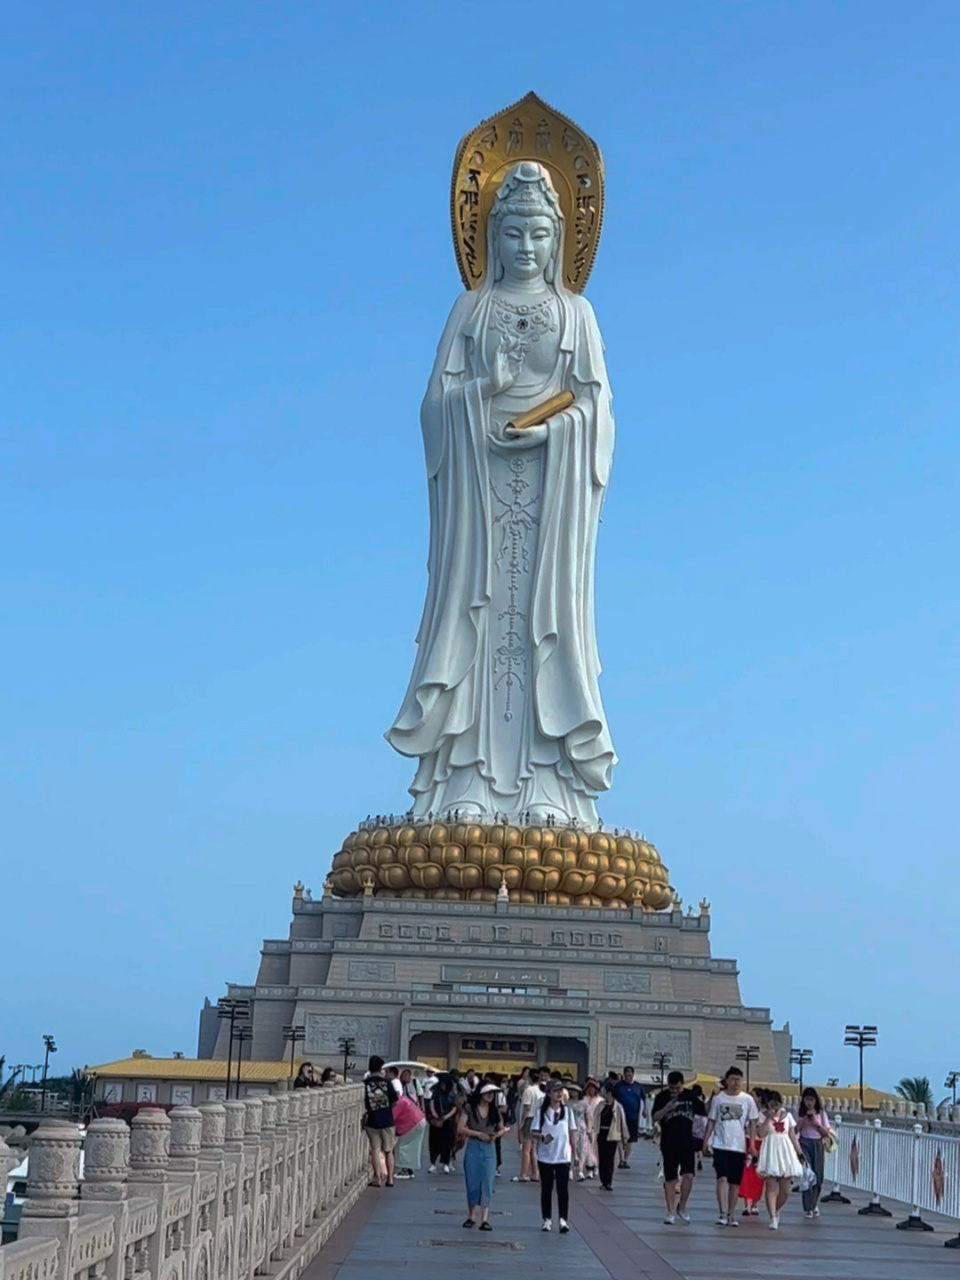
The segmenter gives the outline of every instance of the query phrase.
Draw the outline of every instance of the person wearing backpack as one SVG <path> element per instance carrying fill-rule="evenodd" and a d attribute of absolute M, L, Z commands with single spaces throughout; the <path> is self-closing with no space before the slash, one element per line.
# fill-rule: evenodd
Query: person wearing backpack
<path fill-rule="evenodd" d="M 368 1072 L 364 1080 L 364 1114 L 363 1125 L 370 1147 L 370 1154 L 373 1176 L 369 1185 L 379 1187 L 394 1187 L 394 1148 L 396 1144 L 396 1130 L 394 1121 L 393 1108 L 397 1095 L 392 1082 L 383 1074 L 384 1061 L 382 1057 L 375 1055 L 370 1057 Z"/>
<path fill-rule="evenodd" d="M 569 1106 L 565 1104 L 563 1080 L 549 1080 L 546 1097 L 533 1115 L 531 1133 L 537 1144 L 537 1157 L 541 1194 L 542 1231 L 552 1230 L 552 1208 L 553 1190 L 556 1186 L 560 1234 L 569 1233 L 569 1181 L 572 1158 L 571 1131 L 576 1131 L 576 1120 Z"/>

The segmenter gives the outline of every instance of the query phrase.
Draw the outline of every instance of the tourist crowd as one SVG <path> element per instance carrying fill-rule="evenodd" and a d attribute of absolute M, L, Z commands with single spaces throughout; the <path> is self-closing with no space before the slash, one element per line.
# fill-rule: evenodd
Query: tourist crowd
<path fill-rule="evenodd" d="M 519 1170 L 512 1182 L 539 1183 L 541 1230 L 569 1232 L 570 1183 L 597 1179 L 601 1190 L 612 1192 L 616 1170 L 629 1170 L 632 1149 L 641 1137 L 658 1138 L 666 1224 L 690 1223 L 690 1195 L 705 1158 L 713 1157 L 719 1226 L 738 1227 L 741 1216 L 755 1216 L 764 1201 L 771 1229 L 777 1230 L 792 1189 L 799 1182 L 806 1219 L 818 1218 L 825 1154 L 835 1139 L 817 1090 L 805 1088 L 797 1115 L 786 1110 L 779 1092 L 758 1088 L 745 1092 L 740 1068 L 731 1066 L 708 1101 L 698 1083 L 687 1086 L 682 1072 L 670 1071 L 664 1087 L 649 1100 L 630 1066 L 599 1080 L 591 1076 L 581 1086 L 546 1067 L 530 1068 L 509 1079 L 496 1073 L 444 1071 L 419 1078 L 410 1068 L 386 1067 L 381 1057 L 373 1056 L 364 1079 L 364 1128 L 370 1148 L 371 1187 L 394 1187 L 395 1180 L 415 1177 L 426 1144 L 429 1175 L 450 1175 L 461 1161 L 467 1209 L 463 1227 L 488 1232 L 495 1182 L 502 1172 L 504 1141 L 515 1136 L 519 1151 Z M 306 1063 L 294 1087 L 312 1087 L 338 1079 L 328 1068 L 320 1078 Z"/>

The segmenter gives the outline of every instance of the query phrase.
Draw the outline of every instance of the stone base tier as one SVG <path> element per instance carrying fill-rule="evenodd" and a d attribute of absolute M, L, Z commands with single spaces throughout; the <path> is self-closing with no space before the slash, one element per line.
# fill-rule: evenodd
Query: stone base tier
<path fill-rule="evenodd" d="M 325 890 L 340 898 L 374 894 L 379 897 L 494 902 L 500 897 L 519 904 L 661 910 L 671 907 L 677 898 L 657 849 L 645 839 L 614 833 L 588 832 L 572 827 L 437 822 L 362 827 L 348 835 L 334 859 Z"/>

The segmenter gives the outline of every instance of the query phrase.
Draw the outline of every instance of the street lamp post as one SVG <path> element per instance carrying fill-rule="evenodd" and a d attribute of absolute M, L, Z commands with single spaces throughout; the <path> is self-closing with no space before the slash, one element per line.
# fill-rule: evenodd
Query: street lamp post
<path fill-rule="evenodd" d="M 236 1033 L 235 1025 L 238 1020 L 244 1021 L 249 1018 L 249 1000 L 245 998 L 231 997 L 221 997 L 217 1003 L 217 1013 L 218 1019 L 229 1021 L 229 1030 L 226 1087 L 226 1097 L 229 1099 L 232 1068 L 232 1055 L 233 1045 Z"/>
<path fill-rule="evenodd" d="M 747 1091 L 750 1092 L 750 1066 L 752 1062 L 759 1060 L 760 1055 L 759 1046 L 753 1045 L 737 1045 L 737 1051 L 735 1055 L 736 1060 L 746 1063 L 746 1083 Z"/>
<path fill-rule="evenodd" d="M 348 1070 L 356 1064 L 348 1061 L 350 1056 L 355 1050 L 355 1041 L 353 1037 L 338 1037 L 338 1046 L 343 1055 L 344 1062 L 343 1069 L 344 1082 L 346 1083 L 347 1075 Z"/>
<path fill-rule="evenodd" d="M 799 1087 L 802 1095 L 803 1089 L 803 1076 L 804 1066 L 809 1064 L 812 1060 L 813 1054 L 812 1050 L 806 1049 L 798 1049 L 792 1048 L 790 1052 L 790 1058 L 791 1064 L 799 1067 Z"/>
<path fill-rule="evenodd" d="M 46 1083 L 48 1072 L 50 1054 L 58 1052 L 54 1035 L 44 1035 L 43 1039 L 45 1046 L 45 1058 L 43 1066 L 41 1106 L 41 1115 L 45 1111 L 46 1093 Z"/>
<path fill-rule="evenodd" d="M 284 1041 L 290 1044 L 290 1078 L 293 1079 L 294 1069 L 294 1062 L 296 1045 L 306 1040 L 306 1032 L 305 1027 L 302 1023 L 297 1025 L 288 1025 L 284 1027 L 282 1033 Z"/>
<path fill-rule="evenodd" d="M 957 1097 L 957 1085 L 960 1080 L 960 1072 L 951 1070 L 948 1074 L 943 1087 L 952 1089 L 952 1104 L 956 1107 Z"/>
<path fill-rule="evenodd" d="M 234 1034 L 234 1038 L 238 1046 L 236 1070 L 235 1092 L 235 1096 L 238 1100 L 240 1096 L 241 1069 L 243 1049 L 244 1043 L 250 1041 L 253 1036 L 253 1028 L 248 1025 L 242 1025 L 237 1027 Z"/>
<path fill-rule="evenodd" d="M 864 1098 L 863 1051 L 865 1047 L 873 1047 L 877 1045 L 878 1029 L 876 1025 L 854 1025 L 848 1024 L 845 1029 L 844 1046 L 857 1047 L 859 1051 L 859 1096 L 861 1112 L 863 1111 Z"/>
<path fill-rule="evenodd" d="M 664 1085 L 664 1074 L 671 1059 L 671 1054 L 663 1052 L 655 1054 L 653 1058 L 653 1068 L 659 1071 L 661 1089 Z"/>

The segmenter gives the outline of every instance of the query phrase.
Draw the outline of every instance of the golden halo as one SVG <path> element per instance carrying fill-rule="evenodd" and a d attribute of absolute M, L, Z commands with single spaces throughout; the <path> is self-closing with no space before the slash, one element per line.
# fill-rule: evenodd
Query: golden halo
<path fill-rule="evenodd" d="M 457 263 L 466 289 L 477 289 L 484 280 L 487 264 L 486 223 L 497 189 L 509 167 L 523 160 L 534 160 L 548 169 L 557 192 L 565 222 L 563 277 L 568 290 L 582 293 L 594 262 L 601 232 L 604 198 L 603 158 L 595 142 L 571 121 L 531 92 L 518 102 L 482 122 L 462 138 L 455 155 L 451 188 L 451 222 Z"/>

